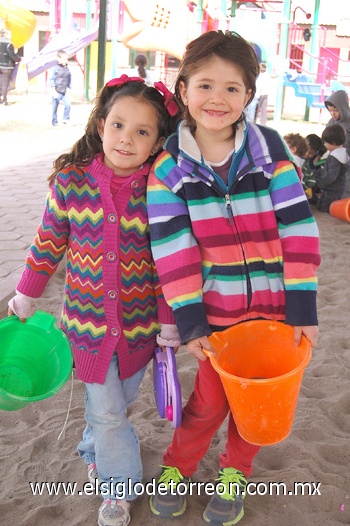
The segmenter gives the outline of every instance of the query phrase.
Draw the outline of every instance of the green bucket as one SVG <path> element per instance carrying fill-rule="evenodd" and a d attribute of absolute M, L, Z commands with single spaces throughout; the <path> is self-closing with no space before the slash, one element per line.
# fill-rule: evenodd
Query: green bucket
<path fill-rule="evenodd" d="M 71 375 L 73 360 L 69 342 L 66 336 L 57 325 L 55 317 L 50 314 L 37 310 L 34 315 L 22 323 L 17 316 L 10 316 L 0 320 L 0 410 L 13 411 L 20 409 L 31 403 L 45 399 L 57 393 L 63 386 Z"/>

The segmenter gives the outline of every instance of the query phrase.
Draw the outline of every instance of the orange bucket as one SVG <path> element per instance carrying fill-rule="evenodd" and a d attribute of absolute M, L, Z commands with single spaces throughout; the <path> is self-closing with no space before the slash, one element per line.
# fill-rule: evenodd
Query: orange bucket
<path fill-rule="evenodd" d="M 208 338 L 216 352 L 216 356 L 205 351 L 210 358 L 212 366 L 219 374 L 225 390 L 233 417 L 239 433 L 247 442 L 258 445 L 271 445 L 283 441 L 289 434 L 292 427 L 304 370 L 311 359 L 311 344 L 304 335 L 300 345 L 296 347 L 293 340 L 293 328 L 281 322 L 266 320 L 252 320 L 237 324 L 221 332 L 215 332 Z"/>
<path fill-rule="evenodd" d="M 335 217 L 344 221 L 350 222 L 350 198 L 345 198 L 340 200 L 334 201 L 331 203 L 329 211 L 331 215 Z"/>

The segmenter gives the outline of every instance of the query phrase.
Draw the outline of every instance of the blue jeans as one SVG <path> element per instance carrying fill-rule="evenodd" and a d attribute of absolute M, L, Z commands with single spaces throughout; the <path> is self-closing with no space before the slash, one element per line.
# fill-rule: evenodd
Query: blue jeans
<path fill-rule="evenodd" d="M 70 117 L 71 102 L 69 98 L 66 94 L 62 94 L 58 93 L 56 98 L 52 97 L 52 124 L 54 125 L 58 123 L 57 116 L 57 112 L 59 104 L 59 102 L 63 102 L 64 108 L 63 121 L 69 121 Z"/>
<path fill-rule="evenodd" d="M 126 415 L 127 407 L 136 400 L 146 366 L 131 377 L 121 381 L 119 377 L 118 355 L 114 354 L 111 361 L 104 384 L 85 384 L 86 389 L 85 400 L 85 419 L 87 424 L 83 433 L 83 437 L 77 448 L 79 456 L 84 460 L 86 464 L 95 463 L 97 468 L 100 483 L 106 483 L 101 487 L 103 498 L 124 498 L 131 501 L 137 496 L 133 490 L 134 484 L 142 482 L 142 467 L 139 442 L 136 432 Z"/>

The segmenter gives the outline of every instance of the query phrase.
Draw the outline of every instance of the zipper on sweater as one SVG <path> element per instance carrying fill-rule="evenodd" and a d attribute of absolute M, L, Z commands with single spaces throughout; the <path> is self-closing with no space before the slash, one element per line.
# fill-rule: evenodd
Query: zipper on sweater
<path fill-rule="evenodd" d="M 249 311 L 249 309 L 252 297 L 252 289 L 251 282 L 248 270 L 248 266 L 246 260 L 246 258 L 242 241 L 239 233 L 237 228 L 236 226 L 236 231 L 239 239 L 242 250 L 244 261 L 246 277 L 247 287 L 247 307 Z M 226 192 L 225 197 L 226 207 L 229 219 L 229 225 L 231 225 L 234 220 L 232 208 L 231 203 L 230 194 Z M 232 186 L 231 189 L 232 191 Z"/>
<path fill-rule="evenodd" d="M 231 204 L 230 195 L 228 192 L 225 196 L 226 208 L 229 220 L 229 225 L 231 225 L 233 220 L 233 215 L 232 208 Z"/>

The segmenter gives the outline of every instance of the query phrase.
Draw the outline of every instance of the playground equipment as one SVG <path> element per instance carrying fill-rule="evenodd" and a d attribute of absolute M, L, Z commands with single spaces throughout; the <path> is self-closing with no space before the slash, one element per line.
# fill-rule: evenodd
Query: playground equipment
<path fill-rule="evenodd" d="M 143 10 L 140 4 L 137 0 L 125 0 L 124 3 L 126 12 L 129 16 L 132 23 L 128 24 L 128 28 L 121 34 L 121 40 L 126 47 L 146 51 L 154 50 L 166 52 L 175 57 L 181 59 L 188 41 L 198 36 L 198 25 L 196 19 L 188 8 L 187 2 L 183 1 L 171 2 L 167 0 L 157 1 L 150 1 L 143 6 L 147 8 Z M 178 31 L 182 27 L 186 27 L 187 31 Z"/>
<path fill-rule="evenodd" d="M 260 61 L 266 62 L 269 73 L 275 79 L 276 97 L 274 104 L 274 118 L 278 119 L 282 115 L 284 91 L 286 87 L 293 87 L 296 97 L 302 97 L 306 100 L 305 120 L 308 120 L 310 108 L 323 108 L 323 101 L 333 90 L 344 89 L 343 85 L 335 87 L 338 71 L 338 63 L 342 62 L 343 71 L 347 71 L 346 61 L 326 46 L 326 29 L 317 25 L 321 0 L 314 0 L 314 6 L 308 14 L 301 6 L 297 6 L 292 13 L 292 0 L 275 1 L 273 8 L 267 0 L 262 0 L 256 8 L 249 9 L 244 6 L 253 3 L 206 0 L 194 2 L 183 0 L 149 0 L 145 3 L 138 0 L 86 0 L 86 10 L 75 11 L 77 3 L 66 0 L 48 0 L 46 3 L 50 21 L 47 32 L 49 42 L 33 57 L 28 56 L 29 45 L 24 54 L 24 62 L 27 67 L 29 80 L 50 68 L 55 62 L 56 51 L 60 48 L 65 49 L 70 57 L 75 56 L 78 51 L 85 48 L 84 64 L 80 64 L 87 88 L 97 49 L 99 82 L 103 79 L 105 71 L 111 65 L 110 72 L 115 75 L 117 70 L 130 67 L 130 57 L 121 47 L 148 52 L 163 52 L 162 56 L 156 56 L 155 67 L 158 75 L 171 84 L 171 70 L 168 78 L 169 56 L 181 59 L 187 43 L 206 31 L 219 29 L 236 31 L 252 43 Z M 12 30 L 14 47 L 20 47 L 29 40 L 35 30 L 36 18 L 30 11 L 14 5 L 18 0 L 0 0 L 0 18 Z M 305 13 L 307 21 L 313 16 L 310 43 L 305 46 L 305 30 L 295 23 L 296 13 Z M 295 82 L 284 77 L 288 65 L 306 77 Z M 102 34 L 102 13 L 106 19 L 106 34 Z M 319 39 L 320 29 L 324 30 L 323 45 Z"/>
<path fill-rule="evenodd" d="M 347 87 L 338 81 L 336 80 L 331 80 L 329 85 L 313 82 L 309 78 L 304 75 L 298 75 L 293 81 L 288 79 L 286 75 L 284 81 L 284 86 L 293 88 L 296 97 L 301 97 L 306 99 L 306 105 L 304 119 L 309 121 L 309 112 L 311 108 L 319 108 L 320 110 L 325 109 L 324 100 L 335 91 L 340 90 L 348 91 Z"/>
<path fill-rule="evenodd" d="M 28 78 L 29 80 L 50 68 L 56 64 L 57 51 L 60 49 L 64 49 L 69 57 L 74 56 L 79 50 L 84 48 L 97 38 L 98 30 L 97 25 L 89 31 L 81 33 L 72 26 L 70 26 L 61 30 L 58 34 L 53 36 L 53 37 L 47 45 L 43 47 L 37 55 L 31 59 L 27 61 Z"/>
<path fill-rule="evenodd" d="M 15 6 L 7 0 L 0 0 L 0 17 L 4 22 L 5 27 L 11 30 L 12 36 L 12 42 L 15 48 L 21 48 L 32 36 L 36 27 L 36 16 L 28 10 Z"/>

